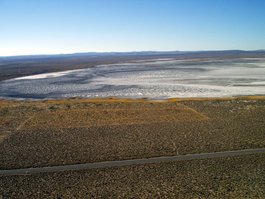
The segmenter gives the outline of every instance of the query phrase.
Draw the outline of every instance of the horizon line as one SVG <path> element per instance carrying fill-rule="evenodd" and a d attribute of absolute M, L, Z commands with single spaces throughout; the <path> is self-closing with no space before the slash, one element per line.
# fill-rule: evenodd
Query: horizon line
<path fill-rule="evenodd" d="M 54 56 L 67 55 L 86 54 L 113 54 L 117 53 L 117 54 L 136 53 L 174 53 L 180 52 L 178 53 L 184 52 L 182 53 L 197 52 L 219 52 L 232 51 L 251 52 L 264 51 L 265 53 L 265 49 L 248 50 L 240 49 L 217 49 L 213 50 L 151 50 L 133 51 L 79 51 L 75 52 L 57 53 L 50 53 L 24 54 L 9 55 L 3 56 L 0 55 L 0 58 L 7 58 L 18 57 L 37 56 Z"/>

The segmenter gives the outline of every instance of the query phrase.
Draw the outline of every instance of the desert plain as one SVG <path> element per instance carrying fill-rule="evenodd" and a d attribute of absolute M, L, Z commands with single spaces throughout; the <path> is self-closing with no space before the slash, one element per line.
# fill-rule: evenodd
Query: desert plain
<path fill-rule="evenodd" d="M 102 99 L 87 99 L 79 98 L 56 100 L 39 100 L 35 101 L 19 100 L 1 100 L 0 113 L 1 130 L 0 135 L 0 170 L 56 166 L 111 161 L 149 158 L 154 157 L 207 153 L 261 148 L 265 148 L 265 98 L 261 96 L 250 96 L 248 97 L 214 98 L 185 98 L 162 100 L 108 98 Z M 23 175 L 0 175 L 0 195 L 4 198 L 109 198 L 184 198 L 217 198 L 221 197 L 242 198 L 262 198 L 265 194 L 264 190 L 265 170 L 265 153 L 257 154 L 183 161 L 163 162 L 154 164 L 134 165 L 119 167 L 92 169 Z"/>

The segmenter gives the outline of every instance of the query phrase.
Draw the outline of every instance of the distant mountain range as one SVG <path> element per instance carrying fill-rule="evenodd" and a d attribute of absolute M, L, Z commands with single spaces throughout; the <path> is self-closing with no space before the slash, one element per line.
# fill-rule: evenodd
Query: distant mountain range
<path fill-rule="evenodd" d="M 265 53 L 265 50 L 260 50 L 249 51 L 241 50 L 225 50 L 205 51 L 147 51 L 117 52 L 85 52 L 81 53 L 61 54 L 53 54 L 33 55 L 28 55 L 8 56 L 0 56 L 0 60 L 12 60 L 33 59 L 54 58 L 63 58 L 84 57 L 92 57 L 113 56 L 150 56 L 155 55 L 153 56 L 162 55 L 170 55 L 193 54 L 201 54 L 218 55 L 216 54 L 223 55 L 239 55 L 252 54 L 256 54 Z"/>

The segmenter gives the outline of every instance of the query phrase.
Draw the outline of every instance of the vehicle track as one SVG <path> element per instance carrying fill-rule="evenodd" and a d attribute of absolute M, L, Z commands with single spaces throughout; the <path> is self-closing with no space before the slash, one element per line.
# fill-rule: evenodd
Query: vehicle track
<path fill-rule="evenodd" d="M 0 176 L 25 175 L 40 173 L 58 172 L 67 171 L 72 171 L 90 169 L 98 169 L 103 168 L 120 167 L 125 166 L 138 165 L 158 163 L 166 162 L 181 161 L 190 160 L 205 159 L 216 158 L 229 157 L 245 155 L 249 155 L 265 153 L 265 148 L 258 148 L 256 149 L 247 149 L 230 151 L 216 152 L 208 153 L 192 154 L 172 156 L 165 156 L 148 158 L 136 159 L 127 160 L 113 161 L 108 161 L 91 163 L 77 164 L 57 166 L 45 167 L 31 168 L 27 168 L 7 170 L 0 170 Z"/>

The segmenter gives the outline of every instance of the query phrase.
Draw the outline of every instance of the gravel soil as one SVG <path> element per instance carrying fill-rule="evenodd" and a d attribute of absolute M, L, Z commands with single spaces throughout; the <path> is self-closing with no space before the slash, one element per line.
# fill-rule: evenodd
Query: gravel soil
<path fill-rule="evenodd" d="M 62 101 L 38 101 L 34 102 L 14 101 L 1 101 L 0 106 L 0 120 L 2 125 L 0 130 L 0 168 L 5 169 L 59 165 L 114 160 L 119 160 L 160 156 L 208 152 L 265 147 L 265 100 L 211 100 L 201 101 L 161 102 L 135 101 L 107 101 L 64 100 Z"/>
<path fill-rule="evenodd" d="M 223 158 L 187 161 L 123 167 L 117 168 L 88 170 L 71 172 L 64 172 L 45 174 L 0 177 L 0 197 L 5 198 L 62 198 L 130 198 L 264 198 L 265 194 L 265 155 L 261 154 L 259 155 L 254 155 L 229 158 Z"/>

